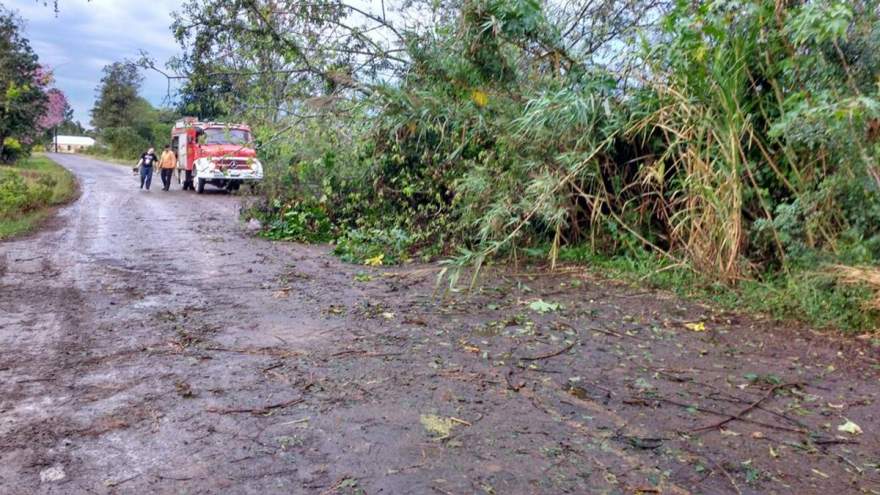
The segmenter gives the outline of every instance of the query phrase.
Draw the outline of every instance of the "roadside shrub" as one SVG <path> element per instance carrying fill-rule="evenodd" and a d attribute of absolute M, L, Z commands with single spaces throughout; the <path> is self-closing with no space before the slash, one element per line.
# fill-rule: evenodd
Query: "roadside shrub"
<path fill-rule="evenodd" d="M 28 184 L 19 174 L 14 172 L 5 174 L 0 181 L 0 215 L 8 218 L 49 204 L 52 198 L 52 187 L 41 183 Z"/>
<path fill-rule="evenodd" d="M 3 152 L 1 157 L 0 155 L 0 162 L 13 163 L 27 156 L 27 149 L 16 138 L 5 138 L 3 142 Z"/>
<path fill-rule="evenodd" d="M 133 127 L 114 127 L 104 129 L 100 135 L 101 147 L 106 147 L 112 155 L 118 158 L 130 159 L 134 159 L 151 146 L 150 142 L 140 134 Z M 168 139 L 166 137 L 163 142 Z"/>
<path fill-rule="evenodd" d="M 320 205 L 300 202 L 294 202 L 286 205 L 276 204 L 273 212 L 261 216 L 268 219 L 268 223 L 262 235 L 268 239 L 309 242 L 326 242 L 332 239 L 333 226 L 328 217 Z"/>
<path fill-rule="evenodd" d="M 22 177 L 16 173 L 7 173 L 0 180 L 0 211 L 4 216 L 8 216 L 15 212 L 23 210 L 28 201 L 28 189 L 27 185 Z"/>
<path fill-rule="evenodd" d="M 336 241 L 335 254 L 345 261 L 354 263 L 381 264 L 393 264 L 398 263 L 409 258 L 408 253 L 412 243 L 410 236 L 401 228 L 381 229 L 353 229 L 345 231 Z"/>

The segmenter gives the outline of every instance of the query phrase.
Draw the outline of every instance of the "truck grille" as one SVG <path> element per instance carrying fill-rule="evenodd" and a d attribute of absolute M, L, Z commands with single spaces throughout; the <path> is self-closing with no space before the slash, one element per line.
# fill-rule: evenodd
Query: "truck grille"
<path fill-rule="evenodd" d="M 220 168 L 230 170 L 238 169 L 241 170 L 247 170 L 251 168 L 248 160 L 219 159 L 220 160 L 214 160 L 214 164 L 215 168 Z"/>

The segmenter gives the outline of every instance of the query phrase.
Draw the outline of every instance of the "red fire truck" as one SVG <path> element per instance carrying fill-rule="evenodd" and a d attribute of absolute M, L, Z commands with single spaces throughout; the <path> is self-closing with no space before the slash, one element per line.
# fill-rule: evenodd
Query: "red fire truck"
<path fill-rule="evenodd" d="M 177 121 L 172 130 L 172 148 L 177 156 L 178 176 L 185 174 L 189 182 L 184 184 L 185 188 L 195 189 L 199 194 L 203 193 L 206 184 L 232 191 L 237 190 L 245 181 L 257 181 L 263 179 L 263 170 L 252 144 L 251 129 L 246 125 L 215 122 L 201 122 L 191 116 Z"/>

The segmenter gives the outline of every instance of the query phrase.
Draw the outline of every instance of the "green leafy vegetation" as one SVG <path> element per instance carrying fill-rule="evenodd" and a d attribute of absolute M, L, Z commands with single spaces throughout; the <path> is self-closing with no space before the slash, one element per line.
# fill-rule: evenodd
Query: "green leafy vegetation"
<path fill-rule="evenodd" d="M 51 207 L 68 202 L 77 195 L 77 186 L 73 174 L 45 157 L 36 156 L 21 161 L 17 164 L 0 166 L 0 240 L 17 234 L 29 231 L 45 218 Z"/>
<path fill-rule="evenodd" d="M 13 12 L 0 5 L 0 163 L 13 163 L 29 155 L 32 148 L 42 140 L 47 140 L 49 130 L 70 119 L 72 115 L 66 97 L 59 89 L 50 87 L 54 80 L 51 72 L 40 65 L 38 58 L 24 34 L 22 20 Z"/>
<path fill-rule="evenodd" d="M 873 329 L 879 315 L 868 305 L 872 277 L 840 277 L 830 266 L 846 265 L 873 274 L 880 259 L 880 103 L 878 85 L 880 37 L 877 1 L 774 2 L 767 0 L 594 2 L 583 6 L 525 1 L 405 2 L 393 19 L 344 3 L 306 8 L 295 2 L 238 1 L 186 3 L 173 26 L 186 54 L 171 65 L 191 78 L 181 97 L 186 104 L 252 123 L 266 168 L 265 201 L 255 214 L 266 220 L 268 237 L 312 241 L 335 240 L 337 253 L 351 261 L 447 258 L 449 282 L 457 282 L 456 268 L 480 268 L 488 258 L 515 258 L 540 249 L 552 266 L 563 261 L 584 263 L 719 301 L 848 329 Z"/>
<path fill-rule="evenodd" d="M 278 240 L 313 242 L 326 242 L 332 239 L 332 224 L 327 215 L 319 206 L 311 205 L 288 204 L 283 207 L 279 205 L 275 206 L 278 212 L 267 216 L 268 228 L 263 234 L 267 238 Z"/>
<path fill-rule="evenodd" d="M 871 328 L 875 323 L 874 315 L 865 309 L 874 294 L 867 286 L 843 284 L 830 272 L 804 269 L 761 279 L 746 279 L 732 285 L 697 271 L 692 266 L 679 264 L 647 252 L 636 254 L 610 256 L 594 253 L 584 246 L 561 249 L 560 259 L 566 262 L 586 265 L 605 276 L 623 280 L 635 285 L 669 290 L 681 296 L 712 303 L 731 310 L 748 309 L 782 319 L 799 319 L 809 321 L 819 326 L 855 331 Z"/>

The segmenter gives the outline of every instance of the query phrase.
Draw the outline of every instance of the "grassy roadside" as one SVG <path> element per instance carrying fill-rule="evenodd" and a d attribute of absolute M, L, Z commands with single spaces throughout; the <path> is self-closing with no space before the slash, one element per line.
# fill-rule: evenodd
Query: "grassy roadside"
<path fill-rule="evenodd" d="M 611 280 L 619 280 L 639 288 L 649 287 L 668 291 L 686 299 L 703 302 L 725 309 L 766 315 L 778 321 L 798 321 L 820 328 L 838 331 L 850 335 L 874 334 L 880 337 L 880 268 L 872 265 L 848 265 L 841 271 L 841 264 L 832 258 L 799 264 L 773 273 L 758 273 L 731 284 L 710 278 L 685 262 L 678 262 L 649 251 L 633 249 L 627 255 L 611 256 L 595 252 L 585 245 L 562 247 L 559 252 L 559 261 L 571 265 L 586 267 L 594 274 Z M 321 242 L 332 236 L 325 216 L 320 211 L 298 207 L 275 219 L 254 209 L 245 212 L 245 218 L 257 218 L 268 226 L 262 235 L 270 239 Z M 371 259 L 378 259 L 391 264 L 400 261 L 408 246 L 396 242 L 393 236 L 374 230 L 367 236 L 348 235 L 335 240 L 334 252 L 347 262 L 364 263 Z M 521 252 L 531 261 L 540 264 L 547 261 L 550 245 L 526 249 Z"/>
<path fill-rule="evenodd" d="M 86 155 L 97 160 L 112 164 L 121 166 L 134 167 L 138 160 L 137 158 L 131 159 L 127 159 L 121 158 L 105 153 L 101 153 L 87 152 Z"/>
<path fill-rule="evenodd" d="M 773 279 L 746 279 L 732 285 L 709 279 L 690 268 L 647 253 L 642 257 L 610 257 L 592 254 L 586 247 L 561 249 L 560 258 L 564 262 L 589 266 L 594 273 L 633 284 L 666 290 L 688 299 L 709 303 L 726 309 L 764 314 L 778 320 L 796 320 L 821 328 L 834 329 L 847 334 L 874 333 L 880 325 L 880 312 L 870 304 L 876 296 L 875 289 L 867 285 L 841 283 L 840 278 L 818 264 L 812 268 L 794 269 Z"/>
<path fill-rule="evenodd" d="M 43 156 L 34 156 L 12 165 L 0 165 L 0 240 L 31 231 L 50 215 L 54 207 L 68 202 L 76 198 L 79 192 L 78 186 L 73 174 L 51 160 Z"/>

